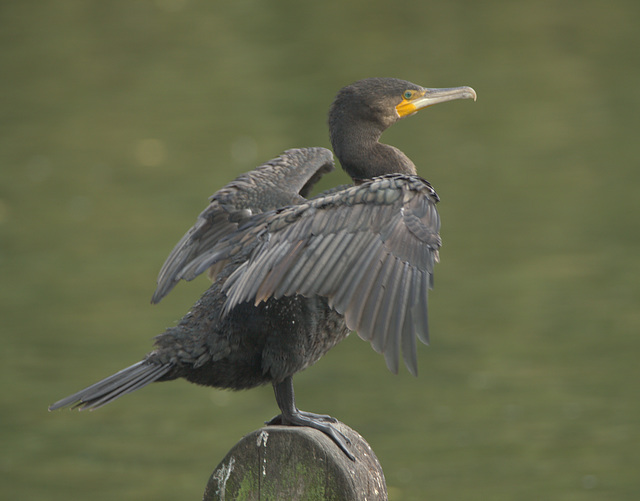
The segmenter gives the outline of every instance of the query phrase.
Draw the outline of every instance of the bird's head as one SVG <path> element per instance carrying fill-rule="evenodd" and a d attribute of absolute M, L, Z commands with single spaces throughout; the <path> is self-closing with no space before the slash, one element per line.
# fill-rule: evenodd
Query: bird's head
<path fill-rule="evenodd" d="M 476 93 L 471 87 L 437 88 L 425 88 L 404 80 L 392 78 L 367 78 L 340 89 L 330 109 L 329 116 L 329 124 L 342 120 L 353 120 L 363 123 L 375 124 L 381 132 L 400 119 L 414 114 L 420 110 L 435 104 L 458 99 L 476 99 Z"/>
<path fill-rule="evenodd" d="M 395 148 L 378 143 L 378 139 L 384 130 L 402 118 L 413 115 L 420 110 L 438 103 L 459 99 L 476 99 L 476 93 L 471 87 L 437 88 L 425 88 L 404 80 L 392 78 L 368 78 L 356 82 L 341 89 L 330 107 L 328 119 L 332 146 L 343 167 L 353 179 L 367 179 L 375 176 L 394 172 L 415 173 L 415 166 L 404 154 Z"/>

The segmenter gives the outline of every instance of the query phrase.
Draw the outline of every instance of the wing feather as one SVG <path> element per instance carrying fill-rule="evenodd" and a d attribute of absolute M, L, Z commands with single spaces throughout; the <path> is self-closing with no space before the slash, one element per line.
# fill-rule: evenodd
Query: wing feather
<path fill-rule="evenodd" d="M 276 211 L 248 231 L 266 235 L 227 282 L 227 311 L 240 302 L 253 299 L 256 303 L 271 297 L 299 294 L 308 296 L 319 295 L 327 297 L 331 306 L 344 315 L 347 326 L 369 341 L 375 350 L 384 354 L 387 365 L 391 371 L 398 372 L 400 353 L 411 374 L 417 374 L 416 338 L 428 344 L 427 290 L 432 286 L 433 270 L 441 243 L 439 235 L 440 222 L 435 205 L 438 199 L 430 185 L 416 176 L 392 175 L 379 178 L 311 200 L 298 206 Z M 232 239 L 225 245 L 234 246 Z"/>
<path fill-rule="evenodd" d="M 191 280 L 217 262 L 218 256 L 213 250 L 220 241 L 233 234 L 245 223 L 254 216 L 286 206 L 303 202 L 311 187 L 326 173 L 334 169 L 332 152 L 324 148 L 305 148 L 286 151 L 280 156 L 263 164 L 252 171 L 242 175 L 217 192 L 211 197 L 209 206 L 199 215 L 195 224 L 179 241 L 170 254 L 159 272 L 156 290 L 153 295 L 152 302 L 157 304 L 181 279 Z M 222 265 L 211 269 L 213 275 L 222 270 Z"/>
<path fill-rule="evenodd" d="M 349 320 L 348 310 L 356 308 L 358 303 L 363 303 L 355 292 L 363 280 L 372 275 L 376 272 L 376 268 L 381 265 L 380 254 L 382 243 L 371 235 L 360 235 L 360 242 L 350 260 L 352 266 L 346 269 L 346 274 L 343 266 L 338 269 L 342 272 L 344 278 L 338 283 L 335 294 L 331 292 L 327 294 L 333 307 L 339 312 L 344 314 L 349 328 L 356 330 L 357 322 Z M 356 258 L 360 255 L 360 259 Z"/>
<path fill-rule="evenodd" d="M 179 245 L 197 248 L 189 257 L 165 264 L 162 285 L 159 281 L 159 294 L 165 294 L 167 281 L 193 276 L 226 260 L 233 261 L 235 268 L 223 286 L 227 297 L 223 311 L 228 312 L 241 302 L 250 301 L 256 304 L 269 298 L 296 295 L 327 297 L 330 306 L 343 315 L 347 326 L 373 345 L 375 350 L 384 354 L 387 365 L 392 372 L 398 372 L 400 353 L 411 374 L 417 374 L 416 338 L 428 344 L 427 291 L 432 286 L 434 264 L 438 258 L 440 221 L 436 208 L 438 197 L 428 183 L 417 176 L 395 174 L 372 179 L 359 185 L 335 190 L 309 200 L 298 200 L 295 204 L 269 211 L 261 207 L 262 212 L 249 215 L 226 210 L 224 215 L 216 208 L 208 221 L 222 221 L 220 230 L 214 230 L 199 222 L 190 232 L 200 232 L 199 242 L 209 248 L 199 247 L 187 233 Z M 237 221 L 234 228 L 225 225 L 233 213 Z"/>
<path fill-rule="evenodd" d="M 331 306 L 344 315 L 347 326 L 369 341 L 375 350 L 383 353 L 389 369 L 394 372 L 398 370 L 400 354 L 411 373 L 417 374 L 416 338 L 428 344 L 427 290 L 432 286 L 433 269 L 441 242 L 439 235 L 440 222 L 435 205 L 438 199 L 430 185 L 416 176 L 392 175 L 379 178 L 316 198 L 299 205 L 269 214 L 246 231 L 262 236 L 260 245 L 255 245 L 246 262 L 239 266 L 226 283 L 227 297 L 226 311 L 246 300 L 259 302 L 268 298 L 299 294 L 307 296 L 318 295 L 327 297 Z M 236 245 L 233 237 L 221 247 Z M 236 240 L 250 237 L 237 235 Z"/>
<path fill-rule="evenodd" d="M 340 282 L 343 276 L 342 269 L 338 266 L 330 266 L 325 270 L 324 275 L 319 276 L 316 285 L 318 295 L 327 296 L 329 292 L 337 290 Z M 343 233 L 340 236 L 337 244 L 332 253 L 336 260 L 347 260 L 353 253 L 353 249 L 352 245 L 358 234 L 352 233 Z"/>
<path fill-rule="evenodd" d="M 394 334 L 387 337 L 386 343 L 384 349 L 385 357 L 387 365 L 393 373 L 397 373 L 399 365 L 399 355 L 403 330 L 405 325 L 411 325 L 406 314 L 409 288 L 412 278 L 412 269 L 407 263 L 398 261 L 398 265 L 403 268 L 397 274 L 402 278 L 398 280 L 396 295 L 396 303 L 391 313 L 390 317 L 389 328 Z M 406 355 L 403 351 L 403 358 L 410 371 L 412 371 L 411 362 L 411 358 L 407 359 Z"/>
<path fill-rule="evenodd" d="M 358 328 L 359 335 L 367 335 L 367 339 L 371 341 L 372 346 L 379 354 L 382 350 L 382 346 L 386 332 L 381 332 L 381 329 L 377 329 L 377 322 L 380 311 L 385 298 L 385 284 L 389 278 L 393 267 L 392 259 L 385 258 L 380 260 L 381 265 L 376 273 L 366 277 L 362 284 L 362 289 L 357 290 L 356 293 L 366 305 L 363 311 Z"/>
<path fill-rule="evenodd" d="M 362 339 L 370 341 L 373 334 L 370 330 L 366 330 L 363 324 L 366 320 L 366 315 L 370 310 L 369 306 L 371 302 L 376 300 L 369 295 L 373 284 L 378 276 L 383 264 L 382 258 L 379 246 L 373 254 L 372 252 L 371 264 L 366 267 L 362 266 L 358 275 L 358 281 L 354 283 L 354 291 L 350 298 L 345 314 L 345 318 L 347 325 L 350 329 L 355 330 Z M 349 314 L 353 311 L 353 315 Z M 378 290 L 373 291 L 378 293 Z"/>

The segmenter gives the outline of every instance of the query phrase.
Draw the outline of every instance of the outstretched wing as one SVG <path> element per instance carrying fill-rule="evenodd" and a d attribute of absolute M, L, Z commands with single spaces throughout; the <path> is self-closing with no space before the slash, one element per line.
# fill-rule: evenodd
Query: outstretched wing
<path fill-rule="evenodd" d="M 395 174 L 376 178 L 359 185 L 291 207 L 253 218 L 217 246 L 206 264 L 240 255 L 243 262 L 227 280 L 225 288 L 228 297 L 225 307 L 226 311 L 245 301 L 261 302 L 272 296 L 276 298 L 297 294 L 307 296 L 318 295 L 327 297 L 331 306 L 344 315 L 348 327 L 370 342 L 375 350 L 384 354 L 387 365 L 392 372 L 398 372 L 400 350 L 410 373 L 417 374 L 416 337 L 428 344 L 427 291 L 433 284 L 433 270 L 441 242 L 439 234 L 440 220 L 436 209 L 437 195 L 428 182 L 416 176 Z"/>
<path fill-rule="evenodd" d="M 157 281 L 157 288 L 152 298 L 153 303 L 159 302 L 181 279 L 190 280 L 202 272 L 201 263 L 208 260 L 210 251 L 220 240 L 236 231 L 239 226 L 254 215 L 292 204 L 304 202 L 306 196 L 313 186 L 324 174 L 334 169 L 332 152 L 324 148 L 305 148 L 286 151 L 280 156 L 239 177 L 214 194 L 210 199 L 210 205 L 199 215 L 195 224 L 182 238 L 173 249 L 160 271 Z M 210 271 L 214 276 L 225 262 L 218 262 L 217 266 Z"/>

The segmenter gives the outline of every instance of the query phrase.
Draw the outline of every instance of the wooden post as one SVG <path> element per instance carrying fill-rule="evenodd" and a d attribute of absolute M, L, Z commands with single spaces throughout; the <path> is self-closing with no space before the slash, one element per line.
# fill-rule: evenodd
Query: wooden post
<path fill-rule="evenodd" d="M 204 494 L 203 501 L 233 501 L 240 500 L 273 501 L 285 500 L 290 501 L 351 500 L 384 501 L 388 499 L 383 471 L 371 447 L 358 433 L 342 423 L 333 424 L 352 442 L 348 447 L 356 458 L 355 462 L 351 460 L 324 434 L 308 427 L 266 426 L 247 435 L 233 447 L 211 475 Z"/>

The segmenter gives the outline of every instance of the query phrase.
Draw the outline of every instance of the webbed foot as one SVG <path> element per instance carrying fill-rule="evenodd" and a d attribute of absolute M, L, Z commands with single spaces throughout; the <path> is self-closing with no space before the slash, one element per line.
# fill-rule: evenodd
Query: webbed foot
<path fill-rule="evenodd" d="M 356 457 L 346 447 L 352 443 L 344 434 L 331 424 L 338 421 L 330 416 L 320 415 L 296 410 L 296 411 L 287 415 L 281 414 L 275 417 L 265 424 L 269 425 L 300 426 L 310 427 L 323 433 L 333 440 L 340 449 L 354 462 Z"/>
<path fill-rule="evenodd" d="M 281 414 L 275 417 L 265 424 L 270 425 L 301 426 L 310 427 L 323 433 L 333 440 L 340 449 L 354 462 L 356 457 L 348 450 L 347 445 L 351 444 L 350 440 L 341 432 L 330 423 L 337 423 L 337 419 L 327 415 L 321 415 L 298 410 L 295 403 L 292 378 L 288 377 L 283 381 L 279 383 L 273 383 L 276 400 L 281 411 Z"/>

